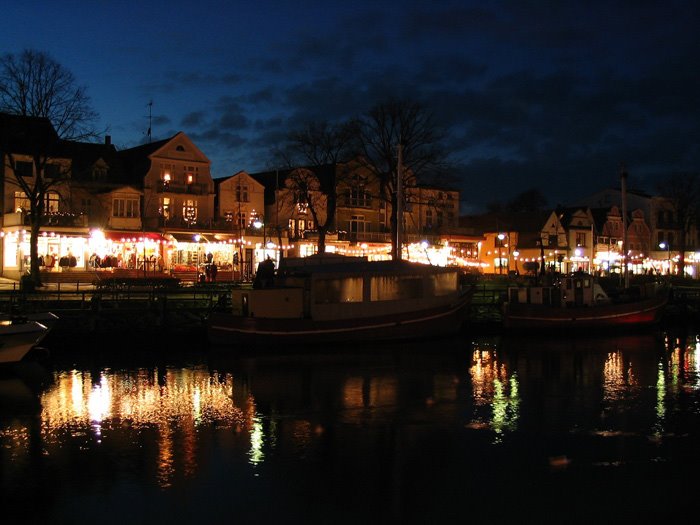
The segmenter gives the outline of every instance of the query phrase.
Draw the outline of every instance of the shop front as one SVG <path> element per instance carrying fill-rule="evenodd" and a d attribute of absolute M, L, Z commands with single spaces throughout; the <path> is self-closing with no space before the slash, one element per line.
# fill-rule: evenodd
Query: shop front
<path fill-rule="evenodd" d="M 148 275 L 158 274 L 164 271 L 164 261 L 163 254 L 166 241 L 158 232 L 113 231 L 91 230 L 88 244 L 87 267 L 90 270 L 112 272 L 117 269 L 131 270 Z"/>
<path fill-rule="evenodd" d="M 40 270 L 44 272 L 65 272 L 86 269 L 88 245 L 88 229 L 71 229 L 57 230 L 40 232 L 37 243 Z M 7 229 L 2 233 L 3 251 L 3 273 L 5 277 L 17 279 L 30 272 L 30 232 L 25 229 Z"/>

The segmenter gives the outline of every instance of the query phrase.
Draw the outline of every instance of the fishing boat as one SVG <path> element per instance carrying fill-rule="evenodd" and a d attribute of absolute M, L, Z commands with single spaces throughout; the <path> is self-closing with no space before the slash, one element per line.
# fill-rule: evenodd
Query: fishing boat
<path fill-rule="evenodd" d="M 208 334 L 211 342 L 218 345 L 242 342 L 288 345 L 302 343 L 396 340 L 444 336 L 458 332 L 466 318 L 471 300 L 471 292 L 461 282 L 461 269 L 431 266 L 403 261 L 369 261 L 365 258 L 324 254 L 305 258 L 286 258 L 274 277 L 274 283 L 261 288 L 234 290 L 231 295 L 231 308 L 226 311 L 212 312 L 208 319 Z"/>
<path fill-rule="evenodd" d="M 653 282 L 638 288 L 634 294 L 629 293 L 613 300 L 591 275 L 579 273 L 562 277 L 558 282 L 550 285 L 534 285 L 509 287 L 507 300 L 503 305 L 503 324 L 508 329 L 540 329 L 555 328 L 564 330 L 633 327 L 653 325 L 660 320 L 668 300 L 668 295 L 663 287 Z"/>

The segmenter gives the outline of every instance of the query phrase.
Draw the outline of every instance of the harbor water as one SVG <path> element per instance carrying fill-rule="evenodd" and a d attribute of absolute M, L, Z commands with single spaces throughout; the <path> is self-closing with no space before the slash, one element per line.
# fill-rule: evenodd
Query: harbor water
<path fill-rule="evenodd" d="M 700 468 L 700 350 L 696 328 L 683 326 L 643 334 L 547 338 L 468 334 L 450 339 L 354 348 L 272 349 L 210 348 L 199 339 L 164 343 L 152 337 L 111 343 L 95 341 L 87 349 L 57 343 L 46 360 L 3 371 L 0 377 L 0 488 L 4 523 L 466 523 L 481 519 L 492 522 L 607 523 L 694 519 L 695 478 Z"/>

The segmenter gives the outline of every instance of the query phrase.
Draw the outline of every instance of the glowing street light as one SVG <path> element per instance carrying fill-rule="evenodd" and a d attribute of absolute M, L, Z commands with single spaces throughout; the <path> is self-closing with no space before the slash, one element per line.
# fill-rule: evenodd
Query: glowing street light
<path fill-rule="evenodd" d="M 661 242 L 660 244 L 659 242 L 659 246 L 663 251 L 664 249 L 667 251 L 668 271 L 669 278 L 670 278 L 671 272 L 671 266 L 670 247 L 670 243 L 665 242 Z"/>
<path fill-rule="evenodd" d="M 502 274 L 502 251 L 503 241 L 506 237 L 507 236 L 503 233 L 498 233 L 497 237 L 499 241 L 498 246 L 498 250 L 499 270 L 499 274 Z"/>

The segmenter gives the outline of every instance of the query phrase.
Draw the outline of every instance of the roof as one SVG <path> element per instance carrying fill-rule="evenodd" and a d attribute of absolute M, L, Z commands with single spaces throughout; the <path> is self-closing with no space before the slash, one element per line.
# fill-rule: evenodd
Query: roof
<path fill-rule="evenodd" d="M 460 227 L 465 228 L 475 233 L 479 233 L 505 231 L 517 232 L 521 233 L 531 231 L 536 232 L 540 232 L 547 219 L 551 212 L 542 210 L 525 213 L 492 212 L 479 215 L 467 216 L 460 217 L 459 222 Z"/>
<path fill-rule="evenodd" d="M 442 267 L 410 262 L 403 260 L 369 261 L 364 257 L 349 257 L 333 254 L 323 254 L 302 258 L 283 258 L 280 265 L 280 271 L 290 274 L 342 274 L 365 275 L 370 274 L 399 275 L 433 274 L 438 273 L 447 273 L 454 272 L 455 268 Z"/>
<path fill-rule="evenodd" d="M 151 165 L 149 156 L 162 147 L 174 138 L 174 136 L 162 140 L 144 144 L 139 146 L 119 151 L 118 156 L 123 168 L 123 172 L 124 181 L 139 185 L 143 185 L 143 180 Z"/>
<path fill-rule="evenodd" d="M 5 113 L 0 113 L 0 147 L 11 153 L 22 154 L 31 154 L 41 148 L 42 153 L 49 153 L 57 156 L 60 140 L 53 126 L 48 118 L 17 115 Z"/>
<path fill-rule="evenodd" d="M 275 189 L 284 186 L 291 173 L 299 169 L 303 169 L 311 171 L 318 178 L 322 188 L 334 188 L 336 174 L 337 164 L 328 164 L 316 166 L 302 166 L 249 174 L 252 178 L 260 183 L 264 186 L 265 190 L 264 196 L 265 204 L 273 204 L 275 199 Z"/>
<path fill-rule="evenodd" d="M 101 158 L 107 164 L 109 171 L 109 176 L 105 179 L 111 183 L 115 183 L 124 179 L 124 170 L 116 148 L 113 144 L 97 143 L 89 143 L 69 141 L 62 141 L 62 148 L 66 153 L 68 157 L 72 159 L 72 178 L 79 181 L 92 181 L 92 169 Z"/>

